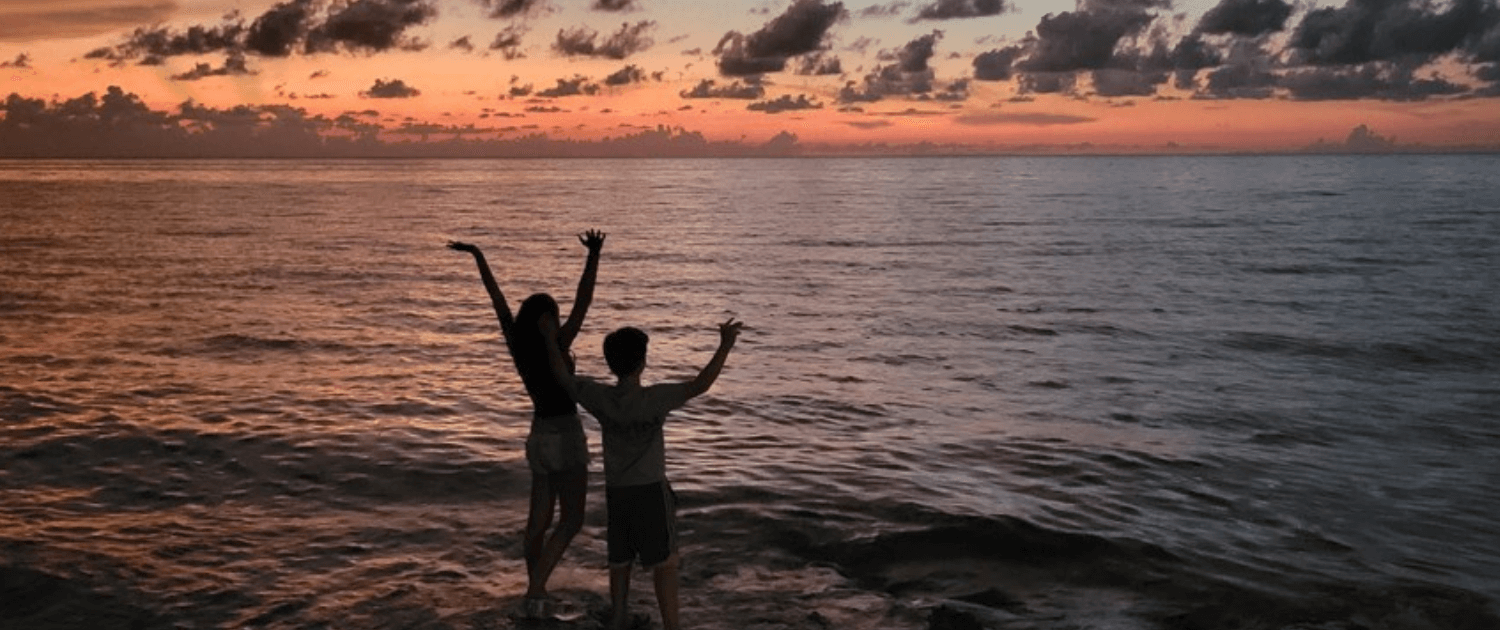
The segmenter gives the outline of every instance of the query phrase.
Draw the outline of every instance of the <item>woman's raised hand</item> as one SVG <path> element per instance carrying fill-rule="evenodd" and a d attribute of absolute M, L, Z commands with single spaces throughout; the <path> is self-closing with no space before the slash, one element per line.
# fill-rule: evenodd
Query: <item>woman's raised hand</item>
<path fill-rule="evenodd" d="M 602 232 L 598 230 L 587 230 L 585 233 L 578 235 L 579 241 L 592 253 L 598 253 L 602 248 L 606 235 Z"/>
<path fill-rule="evenodd" d="M 721 345 L 732 346 L 735 342 L 740 333 L 743 323 L 730 318 L 729 320 L 719 325 L 719 329 L 721 340 Z"/>
<path fill-rule="evenodd" d="M 478 253 L 479 249 L 476 245 L 458 241 L 449 241 L 447 245 L 448 248 L 458 251 L 472 253 Z"/>

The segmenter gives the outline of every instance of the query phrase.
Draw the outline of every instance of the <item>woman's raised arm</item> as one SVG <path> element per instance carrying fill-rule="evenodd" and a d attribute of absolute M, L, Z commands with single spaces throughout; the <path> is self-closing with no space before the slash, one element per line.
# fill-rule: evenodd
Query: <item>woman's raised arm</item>
<path fill-rule="evenodd" d="M 471 244 L 457 241 L 450 241 L 447 246 L 453 250 L 470 253 L 474 258 L 484 285 L 492 301 L 503 335 L 509 341 L 513 322 L 513 317 L 503 294 L 498 286 L 481 250 L 476 246 Z"/>
<path fill-rule="evenodd" d="M 600 256 L 606 235 L 598 230 L 589 230 L 578 236 L 579 240 L 588 250 L 586 265 L 580 280 L 575 298 L 568 319 L 561 325 L 557 335 L 558 344 L 564 348 L 569 347 L 580 331 L 584 319 L 592 301 Z"/>

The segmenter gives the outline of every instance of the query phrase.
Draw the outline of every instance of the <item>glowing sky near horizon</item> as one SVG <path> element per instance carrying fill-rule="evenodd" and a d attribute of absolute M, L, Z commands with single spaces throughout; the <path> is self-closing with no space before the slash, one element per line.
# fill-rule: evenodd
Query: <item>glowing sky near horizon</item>
<path fill-rule="evenodd" d="M 1279 150 L 1343 137 L 1360 124 L 1404 143 L 1439 145 L 1500 144 L 1500 11 L 1495 0 L 1460 0 L 1432 5 L 1402 0 L 1337 0 L 1305 5 L 1272 0 L 1085 0 L 1078 3 L 1029 0 L 788 1 L 556 0 L 10 0 L 0 5 L 0 77 L 10 94 L 57 103 L 116 85 L 158 110 L 173 111 L 186 101 L 213 108 L 286 105 L 331 118 L 356 111 L 385 127 L 492 134 L 543 132 L 553 137 L 595 139 L 663 125 L 701 132 L 712 139 L 763 141 L 784 130 L 815 143 L 958 143 L 996 147 L 1087 143 L 1148 149 L 1175 146 Z M 299 2 L 307 5 L 298 28 L 281 33 L 284 50 L 266 53 L 272 17 Z M 208 32 L 238 24 L 223 44 L 170 45 L 196 25 Z M 154 33 L 158 47 L 131 33 Z M 1194 56 L 1188 40 L 1211 52 Z"/>

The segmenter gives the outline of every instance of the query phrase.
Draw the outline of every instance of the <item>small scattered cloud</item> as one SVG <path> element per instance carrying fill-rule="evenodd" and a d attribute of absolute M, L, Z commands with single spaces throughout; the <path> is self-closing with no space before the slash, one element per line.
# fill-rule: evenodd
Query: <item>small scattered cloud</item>
<path fill-rule="evenodd" d="M 368 90 L 360 92 L 360 96 L 368 98 L 393 99 L 413 98 L 422 94 L 416 88 L 406 85 L 404 81 L 397 79 L 387 81 L 380 79 L 376 79 L 372 87 Z"/>
<path fill-rule="evenodd" d="M 599 86 L 589 81 L 586 77 L 576 76 L 568 79 L 557 78 L 555 87 L 536 92 L 536 96 L 544 98 L 554 98 L 597 94 L 600 90 Z"/>
<path fill-rule="evenodd" d="M 965 125 L 978 126 L 996 126 L 1000 125 L 1023 126 L 1047 126 L 1080 124 L 1093 122 L 1097 119 L 1083 116 L 1034 112 L 978 112 L 963 114 L 953 117 L 954 122 Z"/>
<path fill-rule="evenodd" d="M 637 10 L 641 8 L 638 0 L 594 0 L 591 6 L 594 11 L 615 12 L 621 12 Z"/>
<path fill-rule="evenodd" d="M 656 27 L 656 22 L 648 20 L 630 24 L 623 24 L 619 30 L 605 38 L 602 42 L 598 41 L 600 33 L 586 26 L 582 26 L 559 31 L 552 49 L 565 56 L 585 56 L 624 59 L 632 54 L 646 50 L 654 43 L 649 32 Z"/>
<path fill-rule="evenodd" d="M 898 0 L 884 4 L 879 4 L 866 7 L 858 11 L 856 15 L 861 18 L 869 18 L 873 19 L 894 17 L 904 13 L 906 9 L 910 7 L 912 3 L 908 1 Z"/>
<path fill-rule="evenodd" d="M 18 54 L 13 60 L 0 62 L 0 68 L 21 69 L 31 69 L 31 58 L 29 54 L 24 52 Z"/>
<path fill-rule="evenodd" d="M 521 48 L 524 36 L 530 31 L 524 25 L 514 24 L 499 31 L 487 48 L 498 53 L 507 60 L 522 59 L 525 55 Z"/>
<path fill-rule="evenodd" d="M 911 21 L 962 19 L 984 17 L 999 15 L 1011 9 L 1003 0 L 934 0 L 919 9 Z"/>
<path fill-rule="evenodd" d="M 619 86 L 642 82 L 647 79 L 647 75 L 639 66 L 633 65 L 628 65 L 613 73 L 605 77 L 603 84 L 607 86 Z"/>
<path fill-rule="evenodd" d="M 493 18 L 506 19 L 543 12 L 547 8 L 546 0 L 478 0 L 479 4 L 486 8 L 488 15 Z"/>
<path fill-rule="evenodd" d="M 681 97 L 687 99 L 737 99 L 752 100 L 762 98 L 765 93 L 765 88 L 759 82 L 751 81 L 743 83 L 737 80 L 727 85 L 719 86 L 714 79 L 703 79 L 694 88 L 680 92 Z"/>
<path fill-rule="evenodd" d="M 766 101 L 751 103 L 747 106 L 747 110 L 763 112 L 769 114 L 775 114 L 790 111 L 814 109 L 819 109 L 824 106 L 803 94 L 794 98 L 789 95 L 783 95 L 778 98 Z"/>
<path fill-rule="evenodd" d="M 222 66 L 216 68 L 206 63 L 197 63 L 192 70 L 171 76 L 172 81 L 194 81 L 210 77 L 231 76 L 244 76 L 257 74 L 248 69 L 243 53 L 236 52 L 228 56 Z"/>
<path fill-rule="evenodd" d="M 803 56 L 795 71 L 797 75 L 814 76 L 838 75 L 843 73 L 841 60 L 837 57 L 824 51 L 817 51 Z"/>

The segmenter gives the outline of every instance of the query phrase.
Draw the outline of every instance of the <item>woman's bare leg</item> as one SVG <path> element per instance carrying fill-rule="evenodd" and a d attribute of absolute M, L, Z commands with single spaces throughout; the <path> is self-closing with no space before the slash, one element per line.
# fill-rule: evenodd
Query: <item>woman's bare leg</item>
<path fill-rule="evenodd" d="M 586 502 L 588 475 L 587 468 L 573 472 L 550 475 L 550 484 L 553 495 L 559 504 L 559 517 L 557 525 L 540 549 L 535 566 L 531 573 L 531 578 L 542 596 L 546 596 L 546 584 L 570 543 L 582 528 Z M 550 503 L 548 509 L 550 521 Z"/>
<path fill-rule="evenodd" d="M 545 576 L 539 572 L 544 554 L 547 530 L 551 526 L 553 507 L 558 497 L 548 474 L 533 471 L 531 484 L 530 505 L 524 544 L 524 552 L 528 573 L 528 583 L 527 598 L 546 597 Z"/>

